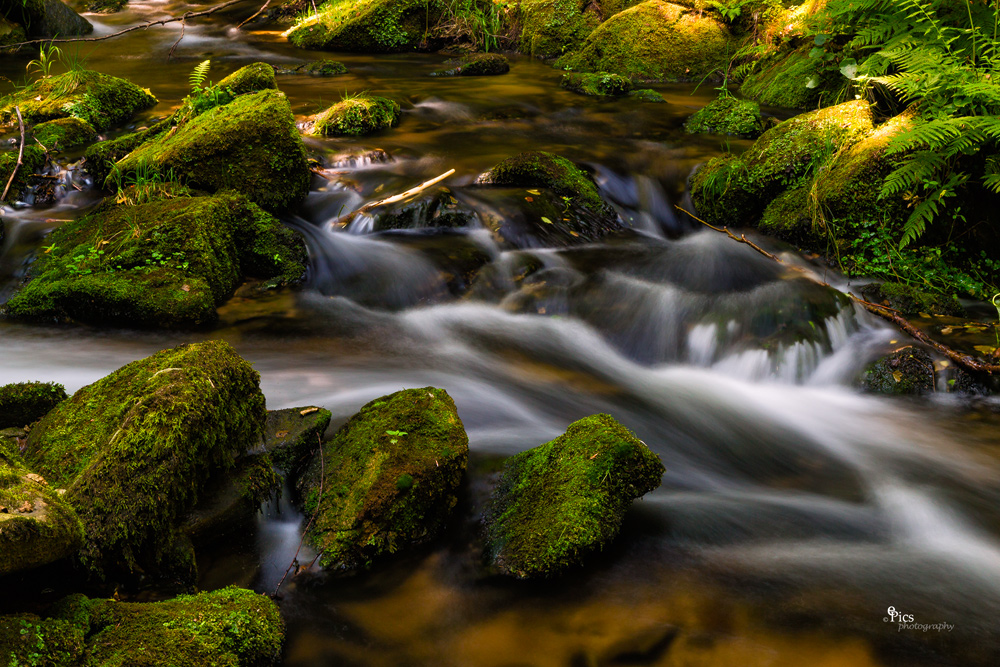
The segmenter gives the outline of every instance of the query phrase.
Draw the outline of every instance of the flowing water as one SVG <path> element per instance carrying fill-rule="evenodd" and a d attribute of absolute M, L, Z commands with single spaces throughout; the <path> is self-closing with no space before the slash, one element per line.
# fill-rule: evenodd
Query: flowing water
<path fill-rule="evenodd" d="M 474 79 L 430 78 L 443 56 L 411 55 L 340 56 L 352 73 L 330 79 L 280 75 L 279 84 L 301 118 L 361 89 L 399 99 L 405 108 L 401 127 L 367 139 L 307 139 L 324 168 L 307 201 L 284 221 L 305 235 L 311 252 L 308 289 L 261 299 L 237 297 L 221 309 L 221 324 L 213 332 L 163 333 L 0 323 L 0 382 L 56 380 L 72 391 L 130 361 L 179 343 L 225 338 L 258 369 L 269 408 L 323 405 L 341 422 L 372 398 L 409 386 L 442 386 L 454 398 L 471 440 L 470 480 L 453 526 L 441 541 L 363 575 L 343 579 L 304 574 L 283 585 L 282 609 L 287 625 L 285 665 L 993 665 L 1000 655 L 1000 466 L 994 402 L 887 400 L 858 392 L 861 369 L 901 336 L 855 308 L 842 295 L 710 231 L 695 229 L 673 206 L 683 202 L 686 176 L 697 163 L 726 149 L 717 139 L 686 136 L 681 123 L 714 93 L 685 86 L 658 86 L 667 103 L 604 102 L 576 96 L 558 88 L 559 71 L 519 58 L 505 77 Z M 578 417 L 611 412 L 659 454 L 667 470 L 661 487 L 636 503 L 616 544 L 582 571 L 541 585 L 489 577 L 479 562 L 477 516 L 501 458 L 551 439 Z M 485 222 L 514 214 L 469 185 L 480 172 L 521 150 L 550 150 L 588 165 L 633 231 L 603 243 L 556 249 L 530 238 L 521 243 L 500 243 Z M 166 55 L 181 32 L 178 25 L 80 47 L 89 67 L 131 79 L 150 88 L 162 102 L 137 122 L 166 115 L 188 91 L 187 76 L 194 64 L 210 57 L 215 81 L 248 62 L 296 63 L 322 55 L 293 50 L 273 31 L 238 32 L 226 26 L 239 12 L 187 27 L 171 61 Z M 295 553 L 303 520 L 284 497 L 249 531 L 202 555 L 200 568 L 205 589 L 236 583 L 271 592 Z M 339 215 L 452 169 L 448 193 L 476 214 L 465 228 L 374 233 L 373 219 L 358 216 L 347 226 L 333 224 Z M 0 257 L 0 299 L 10 292 L 45 233 L 98 201 L 98 194 L 79 176 L 55 206 L 5 211 L 9 235 Z M 104 35 L 143 19 L 180 13 L 176 2 L 133 2 L 133 9 L 113 17 L 89 16 Z M 887 620 L 890 607 L 922 626 L 947 623 L 952 629 L 908 627 Z M 0 74 L 17 79 L 26 58 L 0 60 Z M 785 260 L 815 272 L 803 259 L 785 251 Z M 833 274 L 817 277 L 844 286 Z"/>

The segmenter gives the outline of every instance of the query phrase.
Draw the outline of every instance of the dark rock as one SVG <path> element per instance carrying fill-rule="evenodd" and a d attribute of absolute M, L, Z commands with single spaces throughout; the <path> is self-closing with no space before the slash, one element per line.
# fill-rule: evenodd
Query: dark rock
<path fill-rule="evenodd" d="M 311 134 L 325 136 L 354 136 L 367 135 L 398 125 L 401 114 L 400 105 L 392 99 L 361 93 L 345 99 L 322 112 L 315 117 Z"/>
<path fill-rule="evenodd" d="M 921 394 L 935 391 L 935 372 L 933 360 L 927 352 L 917 347 L 907 347 L 891 353 L 877 360 L 866 369 L 862 384 L 865 390 L 876 393 L 891 394 Z"/>
<path fill-rule="evenodd" d="M 275 465 L 293 477 L 320 446 L 322 437 L 330 423 L 332 415 L 330 411 L 312 406 L 303 406 L 295 408 L 268 411 L 264 437 L 264 448 L 270 455 Z"/>
<path fill-rule="evenodd" d="M 28 425 L 38 420 L 67 397 L 64 385 L 53 383 L 31 382 L 27 383 L 17 383 L 0 386 L 0 428 L 21 427 Z"/>
<path fill-rule="evenodd" d="M 912 286 L 899 283 L 872 283 L 862 287 L 861 292 L 865 299 L 874 303 L 884 305 L 898 311 L 904 316 L 920 315 L 920 313 L 959 316 L 965 316 L 965 310 L 953 295 L 933 294 L 919 290 Z"/>
<path fill-rule="evenodd" d="M 559 83 L 562 87 L 580 94 L 599 97 L 619 97 L 629 94 L 632 90 L 632 84 L 629 79 L 621 75 L 602 72 L 592 74 L 580 73 L 565 73 Z"/>
<path fill-rule="evenodd" d="M 20 23 L 25 27 L 28 34 L 33 37 L 67 37 L 85 35 L 93 32 L 93 25 L 60 0 L 15 0 L 13 11 L 6 16 Z"/>

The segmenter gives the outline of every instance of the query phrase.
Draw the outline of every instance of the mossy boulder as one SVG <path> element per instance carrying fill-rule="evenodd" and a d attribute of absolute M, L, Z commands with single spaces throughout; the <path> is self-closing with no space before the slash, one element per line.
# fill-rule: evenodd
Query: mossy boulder
<path fill-rule="evenodd" d="M 466 57 L 449 60 L 444 64 L 453 65 L 450 69 L 433 72 L 430 76 L 492 76 L 506 74 L 510 69 L 510 63 L 506 56 L 496 53 L 477 53 Z"/>
<path fill-rule="evenodd" d="M 456 502 L 458 489 L 465 472 L 468 455 L 468 438 L 451 397 L 442 389 L 427 387 L 403 390 L 368 403 L 342 427 L 322 449 L 322 461 L 316 456 L 297 484 L 305 513 L 317 517 L 305 537 L 322 555 L 320 561 L 325 568 L 350 569 L 366 567 L 379 558 L 429 540 L 438 535 Z"/>
<path fill-rule="evenodd" d="M 549 189 L 559 195 L 567 197 L 577 204 L 600 213 L 610 213 L 610 208 L 600 195 L 595 184 L 588 174 L 567 159 L 551 153 L 542 151 L 533 151 L 521 153 L 506 159 L 478 178 L 478 183 L 490 185 L 526 187 L 541 187 Z"/>
<path fill-rule="evenodd" d="M 84 537 L 82 524 L 70 505 L 62 499 L 57 491 L 48 485 L 45 479 L 20 465 L 20 461 L 0 452 L 0 576 L 29 569 L 72 556 L 83 545 Z"/>
<path fill-rule="evenodd" d="M 932 393 L 935 388 L 935 372 L 933 360 L 928 353 L 919 348 L 910 346 L 891 353 L 875 361 L 866 368 L 862 383 L 863 388 L 868 392 L 901 395 Z"/>
<path fill-rule="evenodd" d="M 660 93 L 651 89 L 639 89 L 628 92 L 628 97 L 632 98 L 640 102 L 653 103 L 665 103 L 664 99 Z"/>
<path fill-rule="evenodd" d="M 308 62 L 293 69 L 296 73 L 307 74 L 314 76 L 325 77 L 339 76 L 347 73 L 348 69 L 343 62 L 327 59 Z"/>
<path fill-rule="evenodd" d="M 14 5 L 6 14 L 8 18 L 17 22 L 24 26 L 31 37 L 67 37 L 85 35 L 93 32 L 93 25 L 60 0 L 15 0 L 9 4 Z"/>
<path fill-rule="evenodd" d="M 524 53 L 539 57 L 558 56 L 568 51 L 578 48 L 604 17 L 598 4 L 585 0 L 523 0 L 517 5 L 516 19 L 521 26 L 519 50 Z"/>
<path fill-rule="evenodd" d="M 215 86 L 219 89 L 228 91 L 234 95 L 242 95 L 269 89 L 276 89 L 275 70 L 271 65 L 261 62 L 257 62 L 243 67 L 224 78 Z"/>
<path fill-rule="evenodd" d="M 441 12 L 436 0 L 328 0 L 320 6 L 316 14 L 310 13 L 302 18 L 287 34 L 289 40 L 298 48 L 368 53 L 385 53 L 411 51 L 419 46 L 429 25 L 434 25 Z"/>
<path fill-rule="evenodd" d="M 603 549 L 616 537 L 631 502 L 659 486 L 664 468 L 658 457 L 631 432 L 609 415 L 599 414 L 582 419 L 570 425 L 565 433 L 554 440 L 511 457 L 506 463 L 484 513 L 487 558 L 500 572 L 520 578 L 553 576 L 582 563 L 587 556 Z"/>
<path fill-rule="evenodd" d="M 818 173 L 820 168 L 835 153 L 858 142 L 873 130 L 871 109 L 866 101 L 858 100 L 793 117 L 768 130 L 741 156 L 727 155 L 713 159 L 697 171 L 691 182 L 691 195 L 700 216 L 714 224 L 736 226 L 756 224 L 766 206 L 783 191 L 800 186 Z"/>
<path fill-rule="evenodd" d="M 166 328 L 204 326 L 217 321 L 216 306 L 225 301 L 246 278 L 263 279 L 267 288 L 297 283 L 305 272 L 306 253 L 303 239 L 238 193 L 225 193 L 209 197 L 170 196 L 135 205 L 109 203 L 83 218 L 65 224 L 50 236 L 51 247 L 29 267 L 28 280 L 8 301 L 2 310 L 10 317 L 32 320 L 68 319 L 105 326 L 111 325 Z"/>
<path fill-rule="evenodd" d="M 96 183 L 104 183 L 114 168 L 115 163 L 143 144 L 171 130 L 173 126 L 171 119 L 164 119 L 150 126 L 120 137 L 96 143 L 88 147 L 85 152 L 85 163 L 87 171 L 92 175 Z"/>
<path fill-rule="evenodd" d="M 777 52 L 761 61 L 742 83 L 740 90 L 743 95 L 764 105 L 800 109 L 811 109 L 824 105 L 828 106 L 838 98 L 848 81 L 838 71 L 827 68 L 822 60 L 809 57 L 810 46 L 795 50 Z"/>
<path fill-rule="evenodd" d="M 29 433 L 24 461 L 51 484 L 68 489 L 65 497 L 82 519 L 87 540 L 80 559 L 95 575 L 112 571 L 127 575 L 153 572 L 170 565 L 166 557 L 176 541 L 178 524 L 204 494 L 206 482 L 217 472 L 231 468 L 238 457 L 260 443 L 266 414 L 257 372 L 225 342 L 211 341 L 172 348 L 129 364 L 93 384 L 85 386 L 46 415 Z"/>
<path fill-rule="evenodd" d="M 590 96 L 605 97 L 617 97 L 627 95 L 632 89 L 631 80 L 623 76 L 602 72 L 590 74 L 586 73 L 565 73 L 559 83 L 562 87 L 577 93 Z"/>
<path fill-rule="evenodd" d="M 125 123 L 138 111 L 153 107 L 158 101 L 147 89 L 140 88 L 127 80 L 88 70 L 78 70 L 47 78 L 41 79 L 22 89 L 0 98 L 0 126 L 9 127 L 18 125 L 14 106 L 19 106 L 24 121 L 30 125 L 59 118 L 74 117 L 86 122 L 97 130 L 105 130 Z"/>
<path fill-rule="evenodd" d="M 727 96 L 717 98 L 689 118 L 685 123 L 685 131 L 692 134 L 721 134 L 732 135 L 755 140 L 764 132 L 764 124 L 758 103 Z"/>
<path fill-rule="evenodd" d="M 592 31 L 578 51 L 563 56 L 556 61 L 556 66 L 582 71 L 614 73 L 635 79 L 673 81 L 699 80 L 718 68 L 726 67 L 732 47 L 732 38 L 724 24 L 709 14 L 659 0 L 649 0 L 613 16 Z"/>
<path fill-rule="evenodd" d="M 27 40 L 26 32 L 22 26 L 14 22 L 8 20 L 0 15 L 0 50 L 8 45 L 23 42 Z"/>
<path fill-rule="evenodd" d="M 323 136 L 358 136 L 367 135 L 398 125 L 401 114 L 400 105 L 394 100 L 365 93 L 361 93 L 347 98 L 327 109 L 316 116 L 311 134 Z"/>
<path fill-rule="evenodd" d="M 215 665 L 231 667 L 261 667 L 280 664 L 284 627 L 277 605 L 266 596 L 232 586 L 224 589 L 179 597 L 157 603 L 133 603 L 87 598 L 82 595 L 73 595 L 56 603 L 45 619 L 33 614 L 0 616 L 0 658 L 5 664 L 65 667 L 84 665 L 107 667 L 168 665 L 189 666 Z"/>
<path fill-rule="evenodd" d="M 22 158 L 22 162 L 8 192 L 7 203 L 15 201 L 22 197 L 28 189 L 33 175 L 44 167 L 46 162 L 44 151 L 36 145 L 30 145 L 25 147 Z M 19 151 L 15 149 L 0 152 L 0 183 L 0 194 L 7 183 L 17 164 Z"/>
<path fill-rule="evenodd" d="M 269 453 L 274 464 L 294 477 L 309 458 L 320 446 L 322 437 L 330 423 L 332 415 L 330 411 L 313 406 L 304 406 L 296 408 L 268 411 L 264 439 L 264 448 Z"/>
<path fill-rule="evenodd" d="M 0 428 L 15 427 L 22 427 L 30 424 L 42 417 L 59 403 L 67 398 L 64 386 L 56 383 L 27 382 L 8 384 L 0 387 Z"/>
<path fill-rule="evenodd" d="M 764 209 L 757 227 L 760 231 L 770 236 L 804 248 L 818 249 L 829 240 L 820 211 L 813 200 L 812 188 L 806 185 L 789 189 L 774 198 Z"/>
<path fill-rule="evenodd" d="M 123 176 L 151 170 L 180 180 L 191 187 L 209 191 L 236 190 L 267 211 L 282 211 L 300 202 L 308 193 L 310 178 L 304 147 L 288 102 L 283 94 L 275 90 L 262 91 L 239 96 L 227 104 L 210 109 L 143 143 L 117 162 L 117 169 Z"/>
<path fill-rule="evenodd" d="M 952 295 L 933 294 L 902 283 L 888 282 L 868 284 L 861 288 L 861 292 L 863 297 L 870 302 L 887 306 L 899 312 L 905 316 L 914 316 L 923 313 L 936 315 L 957 316 L 966 316 L 965 310 L 957 299 Z"/>
<path fill-rule="evenodd" d="M 59 150 L 76 147 L 94 140 L 97 135 L 96 130 L 86 121 L 73 117 L 66 117 L 38 124 L 33 129 L 33 133 L 36 139 L 50 151 Z"/>
<path fill-rule="evenodd" d="M 275 471 L 271 457 L 266 453 L 249 453 L 237 458 L 233 468 L 217 472 L 206 484 L 204 493 L 197 504 L 179 526 L 179 530 L 195 545 L 214 543 L 231 537 L 235 531 L 244 531 L 253 521 L 263 504 L 275 497 L 281 491 L 282 479 Z"/>

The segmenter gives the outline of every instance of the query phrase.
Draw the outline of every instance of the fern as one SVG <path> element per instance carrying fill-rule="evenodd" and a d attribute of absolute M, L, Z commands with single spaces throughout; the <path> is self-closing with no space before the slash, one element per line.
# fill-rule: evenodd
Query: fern
<path fill-rule="evenodd" d="M 192 71 L 189 77 L 189 81 L 192 87 L 192 91 L 196 92 L 202 88 L 206 80 L 208 72 L 210 68 L 210 59 L 206 59 L 197 65 Z"/>

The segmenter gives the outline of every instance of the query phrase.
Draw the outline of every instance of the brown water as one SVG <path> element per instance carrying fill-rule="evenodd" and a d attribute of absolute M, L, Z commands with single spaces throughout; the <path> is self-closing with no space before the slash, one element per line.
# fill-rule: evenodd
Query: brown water
<path fill-rule="evenodd" d="M 973 406 L 944 398 L 907 402 L 863 396 L 855 387 L 860 370 L 900 335 L 856 311 L 833 291 L 792 275 L 720 235 L 694 229 L 675 210 L 692 166 L 725 149 L 718 138 L 688 137 L 680 125 L 715 93 L 686 86 L 658 86 L 667 103 L 599 102 L 558 88 L 559 72 L 529 59 L 515 59 L 510 74 L 497 78 L 445 79 L 427 76 L 445 60 L 438 55 L 341 56 L 352 73 L 331 79 L 283 76 L 277 82 L 301 117 L 361 89 L 399 99 L 405 111 L 400 127 L 371 138 L 306 140 L 333 180 L 315 179 L 308 201 L 285 221 L 306 235 L 311 253 L 309 289 L 259 300 L 234 297 L 215 332 L 163 333 L 0 323 L 0 382 L 54 379 L 73 391 L 127 362 L 171 345 L 223 337 L 256 365 L 270 408 L 320 404 L 342 421 L 368 400 L 404 387 L 434 385 L 449 391 L 469 432 L 472 457 L 466 498 L 444 539 L 364 575 L 334 578 L 306 574 L 284 584 L 281 606 L 287 623 L 286 665 L 993 665 L 1000 649 L 1000 485 L 994 400 Z M 659 453 L 667 469 L 662 487 L 636 504 L 617 543 L 580 572 L 554 582 L 518 583 L 490 576 L 479 562 L 477 517 L 499 459 L 559 435 L 570 422 L 596 411 L 612 413 Z M 455 168 L 445 187 L 482 218 L 507 211 L 468 186 L 474 177 L 508 155 L 531 149 L 550 150 L 592 166 L 603 189 L 635 231 L 606 243 L 559 251 L 530 242 L 502 246 L 478 223 L 459 230 L 370 234 L 370 218 L 344 229 L 330 224 L 337 215 Z M 189 27 L 173 61 L 165 58 L 180 29 L 151 30 L 80 48 L 90 67 L 148 85 L 162 102 L 137 122 L 164 115 L 188 92 L 187 77 L 194 64 L 211 57 L 214 81 L 256 59 L 289 64 L 324 55 L 293 50 L 273 32 L 235 33 L 221 20 Z M 285 502 L 268 510 L 254 529 L 200 555 L 203 588 L 239 583 L 271 592 L 298 546 L 302 517 Z M 8 240 L 0 255 L 0 299 L 11 289 L 45 232 L 94 203 L 98 193 L 84 189 L 52 207 L 7 211 Z M 112 17 L 90 17 L 105 34 L 148 16 L 177 14 L 176 3 L 133 3 L 134 10 Z M 951 630 L 904 629 L 883 620 L 890 606 L 924 624 L 947 622 Z M 0 74 L 14 78 L 24 70 L 25 58 L 0 60 Z M 387 150 L 389 162 L 342 159 L 375 149 Z M 459 278 L 470 261 L 478 278 Z"/>

